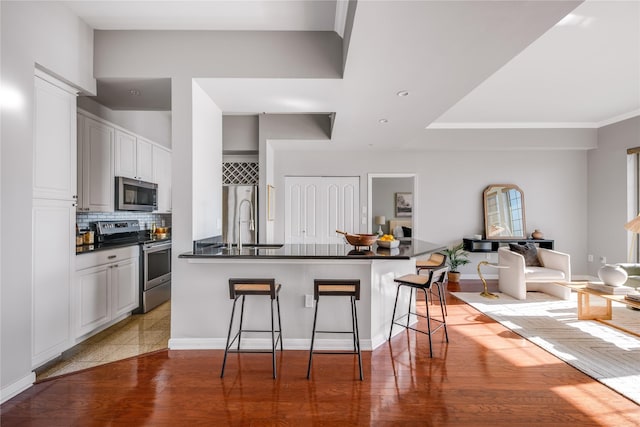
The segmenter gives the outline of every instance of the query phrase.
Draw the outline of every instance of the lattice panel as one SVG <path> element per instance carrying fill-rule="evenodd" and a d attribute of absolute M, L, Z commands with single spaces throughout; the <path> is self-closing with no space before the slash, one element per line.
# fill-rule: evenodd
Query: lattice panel
<path fill-rule="evenodd" d="M 259 166 L 257 162 L 223 162 L 223 184 L 259 184 Z"/>

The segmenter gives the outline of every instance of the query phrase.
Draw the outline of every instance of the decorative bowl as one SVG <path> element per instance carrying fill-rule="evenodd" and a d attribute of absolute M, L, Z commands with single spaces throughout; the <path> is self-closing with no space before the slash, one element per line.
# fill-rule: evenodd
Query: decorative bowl
<path fill-rule="evenodd" d="M 378 246 L 384 248 L 396 248 L 399 246 L 400 242 L 398 239 L 389 241 L 385 240 L 379 240 L 378 238 L 377 242 Z"/>
<path fill-rule="evenodd" d="M 371 246 L 375 242 L 377 238 L 377 234 L 353 234 L 342 232 L 337 230 L 335 231 L 344 235 L 348 243 L 354 246 L 359 247 Z"/>

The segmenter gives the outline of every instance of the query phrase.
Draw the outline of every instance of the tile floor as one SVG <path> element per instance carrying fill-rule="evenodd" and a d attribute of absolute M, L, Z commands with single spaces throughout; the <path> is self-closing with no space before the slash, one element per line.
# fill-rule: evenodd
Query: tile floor
<path fill-rule="evenodd" d="M 37 381 L 47 378 L 64 374 L 100 365 L 145 353 L 167 348 L 170 335 L 170 302 L 166 302 L 148 313 L 139 315 L 133 315 L 68 350 L 56 361 L 44 366 L 36 371 L 36 377 Z"/>

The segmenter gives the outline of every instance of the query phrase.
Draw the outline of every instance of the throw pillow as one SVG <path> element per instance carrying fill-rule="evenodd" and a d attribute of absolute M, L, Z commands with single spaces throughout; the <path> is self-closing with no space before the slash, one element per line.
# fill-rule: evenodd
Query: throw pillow
<path fill-rule="evenodd" d="M 404 237 L 411 237 L 412 235 L 412 228 L 403 226 L 402 228 Z"/>
<path fill-rule="evenodd" d="M 509 245 L 510 250 L 520 254 L 524 257 L 526 266 L 541 266 L 537 254 L 537 248 L 533 243 L 529 242 L 524 245 L 517 244 L 511 243 Z"/>

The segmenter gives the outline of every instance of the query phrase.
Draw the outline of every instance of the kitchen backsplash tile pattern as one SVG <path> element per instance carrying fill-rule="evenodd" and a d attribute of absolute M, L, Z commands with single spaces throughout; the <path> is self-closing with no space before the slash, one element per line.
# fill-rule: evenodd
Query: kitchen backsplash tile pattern
<path fill-rule="evenodd" d="M 107 213 L 93 212 L 85 213 L 76 213 L 76 222 L 80 230 L 89 229 L 91 223 L 95 223 L 97 221 L 104 221 L 138 219 L 141 229 L 149 229 L 152 222 L 155 222 L 157 226 L 171 227 L 171 214 L 160 214 L 140 212 L 113 212 Z"/>

